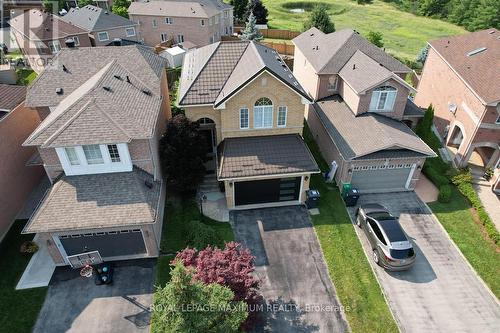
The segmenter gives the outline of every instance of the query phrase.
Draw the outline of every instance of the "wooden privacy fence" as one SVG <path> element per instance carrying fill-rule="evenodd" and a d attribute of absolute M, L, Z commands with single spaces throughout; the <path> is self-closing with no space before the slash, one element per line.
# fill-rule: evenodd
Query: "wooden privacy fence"
<path fill-rule="evenodd" d="M 296 37 L 302 33 L 298 31 L 287 30 L 277 29 L 261 29 L 259 30 L 264 37 L 264 38 L 283 39 L 290 40 Z"/>
<path fill-rule="evenodd" d="M 277 42 L 263 42 L 261 43 L 275 50 L 280 54 L 293 56 L 294 54 L 294 46 L 293 44 L 289 44 L 282 42 L 283 43 Z"/>

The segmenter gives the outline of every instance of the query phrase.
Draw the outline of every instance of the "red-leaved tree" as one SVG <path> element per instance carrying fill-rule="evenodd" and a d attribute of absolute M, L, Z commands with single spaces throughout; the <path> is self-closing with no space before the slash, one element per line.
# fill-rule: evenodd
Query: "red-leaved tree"
<path fill-rule="evenodd" d="M 254 272 L 254 257 L 248 249 L 235 242 L 228 242 L 224 249 L 214 248 L 210 246 L 200 251 L 191 248 L 187 248 L 178 253 L 174 261 L 179 260 L 183 263 L 185 267 L 191 267 L 195 269 L 194 279 L 207 284 L 212 283 L 216 283 L 227 287 L 232 290 L 235 295 L 235 301 L 243 301 L 248 304 L 249 312 L 247 319 L 242 325 L 243 330 L 249 328 L 255 323 L 257 314 L 255 305 L 261 302 L 262 298 L 259 293 L 260 281 L 251 274 Z"/>

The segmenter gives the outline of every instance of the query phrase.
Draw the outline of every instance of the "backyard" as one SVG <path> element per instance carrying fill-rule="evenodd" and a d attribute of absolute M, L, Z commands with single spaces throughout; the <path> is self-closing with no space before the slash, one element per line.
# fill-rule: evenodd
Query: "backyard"
<path fill-rule="evenodd" d="M 384 46 L 388 52 L 398 57 L 410 60 L 414 60 L 421 48 L 425 46 L 427 41 L 447 36 L 460 34 L 467 32 L 462 28 L 440 20 L 417 16 L 400 10 L 388 3 L 376 0 L 372 4 L 359 5 L 356 1 L 348 0 L 320 0 L 300 1 L 278 0 L 262 0 L 269 11 L 268 24 L 270 28 L 295 30 L 302 31 L 303 27 L 303 22 L 307 19 L 308 13 L 316 3 L 323 3 L 328 6 L 330 16 L 334 22 L 337 30 L 348 28 L 355 29 L 365 36 L 370 31 L 382 32 L 383 36 Z"/>
<path fill-rule="evenodd" d="M 16 285 L 32 255 L 25 254 L 21 254 L 19 250 L 22 243 L 33 238 L 33 235 L 21 235 L 21 231 L 26 221 L 24 220 L 18 220 L 13 225 L 4 239 L 0 244 L 0 288 L 1 292 L 0 303 L 0 332 L 5 333 L 18 332 L 16 333 L 30 332 L 36 320 L 45 298 L 47 288 L 39 288 L 20 290 L 15 290 Z"/>

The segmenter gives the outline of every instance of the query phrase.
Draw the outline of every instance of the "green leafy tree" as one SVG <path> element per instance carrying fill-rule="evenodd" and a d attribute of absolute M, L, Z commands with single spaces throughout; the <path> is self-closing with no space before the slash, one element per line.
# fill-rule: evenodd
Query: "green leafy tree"
<path fill-rule="evenodd" d="M 88 5 L 94 5 L 95 7 L 95 4 L 93 0 L 78 0 L 77 3 L 79 8 L 82 8 Z"/>
<path fill-rule="evenodd" d="M 248 4 L 248 0 L 230 0 L 230 3 L 233 7 L 233 14 L 237 21 L 240 22 L 245 22 L 246 20 L 246 13 Z"/>
<path fill-rule="evenodd" d="M 370 31 L 367 36 L 367 39 L 373 44 L 380 48 L 381 48 L 384 46 L 383 39 L 383 34 L 379 32 L 374 31 Z"/>
<path fill-rule="evenodd" d="M 427 16 L 433 16 L 440 17 L 442 18 L 447 16 L 447 6 L 450 0 L 421 0 L 418 8 L 418 12 L 420 15 Z"/>
<path fill-rule="evenodd" d="M 116 0 L 113 2 L 112 11 L 112 12 L 123 17 L 128 18 L 128 9 L 131 3 L 131 0 Z"/>
<path fill-rule="evenodd" d="M 253 13 L 250 13 L 246 26 L 242 34 L 241 39 L 244 40 L 251 41 L 249 40 L 254 40 L 258 41 L 263 39 L 263 37 L 259 30 L 257 29 L 256 24 L 256 19 Z"/>
<path fill-rule="evenodd" d="M 245 17 L 245 21 L 247 21 L 250 14 L 251 13 L 253 13 L 256 18 L 256 23 L 259 24 L 267 24 L 268 20 L 267 18 L 268 14 L 268 10 L 267 9 L 263 4 L 261 0 L 249 0 L 248 3 L 246 12 Z"/>
<path fill-rule="evenodd" d="M 183 194 L 190 194 L 195 191 L 199 183 L 203 180 L 205 173 L 204 163 L 206 159 L 208 149 L 206 139 L 200 132 L 198 123 L 189 121 L 184 115 L 180 114 L 170 119 L 167 123 L 166 131 L 160 141 L 160 155 L 162 163 L 162 170 L 166 174 L 168 183 L 173 189 Z"/>
<path fill-rule="evenodd" d="M 500 29 L 500 0 L 481 0 L 478 5 L 473 11 L 469 22 L 466 26 L 467 30 L 472 31 L 480 30 L 490 28 L 495 28 Z"/>
<path fill-rule="evenodd" d="M 472 14 L 475 9 L 479 4 L 480 0 L 452 0 L 450 3 L 450 9 L 448 17 L 449 21 L 458 25 L 465 26 L 470 20 Z"/>
<path fill-rule="evenodd" d="M 325 33 L 330 33 L 335 31 L 335 26 L 333 22 L 330 18 L 328 12 L 328 7 L 322 4 L 318 4 L 320 5 L 315 6 L 312 11 L 308 20 L 304 24 L 304 29 L 307 30 L 311 28 L 311 27 L 315 27 Z"/>
<path fill-rule="evenodd" d="M 370 0 L 356 0 L 357 3 L 361 5 L 370 4 L 374 1 Z"/>
<path fill-rule="evenodd" d="M 44 8 L 48 11 L 52 13 L 57 13 L 62 9 L 64 8 L 66 4 L 65 0 L 42 0 L 42 4 Z"/>
<path fill-rule="evenodd" d="M 234 293 L 228 288 L 215 283 L 206 284 L 193 279 L 193 272 L 185 267 L 179 260 L 173 265 L 170 282 L 164 287 L 157 290 L 155 294 L 152 318 L 153 323 L 151 332 L 156 333 L 196 333 L 200 332 L 213 333 L 237 333 L 241 324 L 247 317 L 247 305 L 241 301 L 233 301 Z"/>
<path fill-rule="evenodd" d="M 423 65 L 425 62 L 428 55 L 429 50 L 429 46 L 427 44 L 426 46 L 422 48 L 419 52 L 419 53 L 416 58 L 416 62 L 417 62 Z"/>

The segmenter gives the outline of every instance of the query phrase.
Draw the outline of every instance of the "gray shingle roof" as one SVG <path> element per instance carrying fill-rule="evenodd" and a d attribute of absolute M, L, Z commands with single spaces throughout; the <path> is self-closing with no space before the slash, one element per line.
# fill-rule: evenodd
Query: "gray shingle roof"
<path fill-rule="evenodd" d="M 161 95 L 161 87 L 160 80 L 167 60 L 154 53 L 150 47 L 139 45 L 132 46 L 79 48 L 71 49 L 63 48 L 53 60 L 28 88 L 26 99 L 27 106 L 37 107 L 42 106 L 56 106 L 71 93 L 107 65 L 114 60 L 139 81 L 145 85 L 154 93 Z M 57 88 L 63 88 L 63 94 L 59 95 L 55 92 Z M 63 65 L 69 70 L 63 71 Z"/>
<path fill-rule="evenodd" d="M 24 86 L 9 85 L 5 84 L 0 84 L 0 110 L 11 111 L 25 100 L 26 92 L 26 87 Z"/>
<path fill-rule="evenodd" d="M 9 21 L 11 27 L 25 35 L 31 40 L 41 40 L 41 41 L 57 39 L 82 34 L 87 34 L 87 31 L 63 21 L 60 17 L 37 9 L 31 9 L 15 17 Z M 25 23 L 29 27 L 28 31 L 26 31 Z"/>
<path fill-rule="evenodd" d="M 66 97 L 60 103 L 28 138 L 24 144 L 46 147 L 59 147 L 89 144 L 98 144 L 122 142 L 128 142 L 133 139 L 144 139 L 152 137 L 158 115 L 160 111 L 162 98 L 156 93 L 150 92 L 148 87 L 115 60 L 112 60 L 97 73 Z M 132 83 L 126 80 L 127 75 Z M 143 92 L 149 90 L 149 95 Z"/>
<path fill-rule="evenodd" d="M 493 28 L 469 33 L 462 35 L 444 38 L 428 42 L 445 60 L 453 70 L 457 72 L 464 81 L 488 104 L 500 101 L 500 30 Z M 483 49 L 486 49 L 469 56 L 468 53 Z"/>
<path fill-rule="evenodd" d="M 140 2 L 132 2 L 128 9 L 129 14 L 134 15 L 168 16 L 175 17 L 184 17 L 207 18 L 215 15 L 223 10 L 233 8 L 229 5 L 220 0 L 154 0 L 156 1 Z"/>
<path fill-rule="evenodd" d="M 77 26 L 90 32 L 99 31 L 121 27 L 127 27 L 137 25 L 137 24 L 121 16 L 115 14 L 107 10 L 91 5 L 88 5 L 82 8 L 71 8 L 68 13 L 60 18 L 64 21 L 70 24 Z"/>
<path fill-rule="evenodd" d="M 251 137 L 227 138 L 224 140 L 224 144 L 219 174 L 219 179 L 232 179 L 263 175 L 272 175 L 296 173 L 315 173 L 320 171 L 312 155 L 301 137 L 296 134 L 290 134 L 288 135 L 282 135 Z"/>
<path fill-rule="evenodd" d="M 314 109 L 317 113 L 321 121 L 345 160 L 349 160 L 359 158 L 381 151 L 395 149 L 411 150 L 424 155 L 434 157 L 435 153 L 409 128 L 404 124 L 399 121 L 380 115 L 368 112 L 358 116 L 353 113 L 345 103 L 340 96 L 336 95 L 319 101 L 314 104 Z"/>
<path fill-rule="evenodd" d="M 237 41 L 239 42 L 220 42 L 188 52 L 185 56 L 181 78 L 179 94 L 179 105 L 210 104 L 218 106 L 230 97 L 247 82 L 264 71 L 268 71 L 302 96 L 310 100 L 310 98 L 300 84 L 295 80 L 294 76 L 276 51 L 268 47 L 255 42 Z"/>
<path fill-rule="evenodd" d="M 386 67 L 389 71 L 399 73 L 401 72 L 406 73 L 412 70 L 365 39 L 352 29 L 346 29 L 327 34 L 314 27 L 293 39 L 293 43 L 304 55 L 312 65 L 317 74 L 337 74 L 358 49 L 369 57 Z"/>
<path fill-rule="evenodd" d="M 79 176 L 64 176 L 52 186 L 42 203 L 25 228 L 22 233 L 52 232 L 59 231 L 97 229 L 101 228 L 130 226 L 156 223 L 160 195 L 161 183 L 153 181 L 153 177 L 142 170 L 135 169 L 131 172 L 85 175 Z M 154 186 L 150 189 L 144 184 L 146 180 Z"/>
<path fill-rule="evenodd" d="M 425 109 L 418 107 L 412 100 L 408 98 L 405 107 L 403 114 L 403 117 L 415 117 L 419 118 L 424 117 L 425 111 Z"/>

